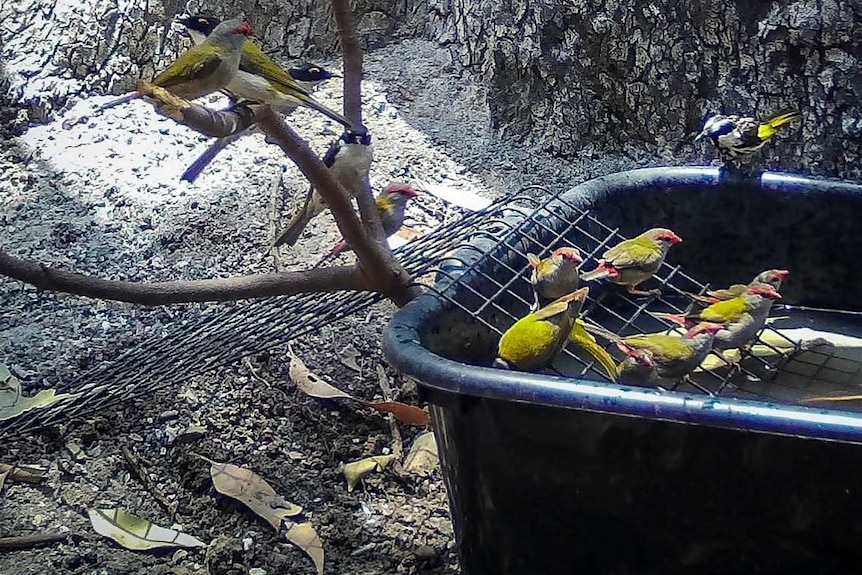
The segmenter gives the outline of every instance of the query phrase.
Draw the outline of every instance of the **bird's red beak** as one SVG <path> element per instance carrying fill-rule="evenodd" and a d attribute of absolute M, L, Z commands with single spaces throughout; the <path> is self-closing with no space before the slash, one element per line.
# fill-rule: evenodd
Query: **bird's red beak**
<path fill-rule="evenodd" d="M 248 22 L 244 22 L 234 30 L 236 33 L 245 35 L 249 36 L 253 34 L 253 28 Z"/>
<path fill-rule="evenodd" d="M 784 279 L 789 275 L 790 271 L 788 270 L 775 270 L 773 273 L 774 275 L 783 280 Z"/>

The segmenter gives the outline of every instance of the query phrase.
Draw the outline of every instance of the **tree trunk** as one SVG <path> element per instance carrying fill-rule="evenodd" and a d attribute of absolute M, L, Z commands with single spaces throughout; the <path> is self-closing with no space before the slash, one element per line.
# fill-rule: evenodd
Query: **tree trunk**
<path fill-rule="evenodd" d="M 791 107 L 802 110 L 803 120 L 790 126 L 779 142 L 764 149 L 759 159 L 784 169 L 857 178 L 861 176 L 862 120 L 862 0 L 802 0 L 791 2 L 766 2 L 738 0 L 531 0 L 437 0 L 431 8 L 436 36 L 449 42 L 461 63 L 480 67 L 489 82 L 492 117 L 505 134 L 528 137 L 533 143 L 566 156 L 606 150 L 653 156 L 676 163 L 714 157 L 707 144 L 697 148 L 692 140 L 706 112 L 719 111 L 767 116 Z"/>

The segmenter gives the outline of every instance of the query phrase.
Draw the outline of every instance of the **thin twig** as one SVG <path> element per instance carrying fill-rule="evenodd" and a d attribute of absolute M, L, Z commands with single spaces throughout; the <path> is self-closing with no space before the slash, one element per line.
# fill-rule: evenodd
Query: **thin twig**
<path fill-rule="evenodd" d="M 226 110 L 220 111 L 213 110 L 201 105 L 179 98 L 168 91 L 143 80 L 139 86 L 139 91 L 149 97 L 157 112 L 170 118 L 181 124 L 208 136 L 220 138 L 230 136 L 244 131 L 254 124 L 258 116 L 268 110 L 267 106 L 257 104 L 239 103 Z"/>
<path fill-rule="evenodd" d="M 5 551 L 12 550 L 28 549 L 54 543 L 67 541 L 69 538 L 77 536 L 73 533 L 46 533 L 33 535 L 8 537 L 0 538 L 0 549 Z"/>
<path fill-rule="evenodd" d="M 138 458 L 127 445 L 122 445 L 121 451 L 133 474 L 142 483 L 144 487 L 161 507 L 170 514 L 170 522 L 173 523 L 177 514 L 177 503 L 169 500 L 161 489 L 155 482 Z"/>
<path fill-rule="evenodd" d="M 332 6 L 343 55 L 344 77 L 343 114 L 356 125 L 362 125 L 361 92 L 361 82 L 363 63 L 363 54 L 358 39 L 349 0 L 332 0 Z"/>
<path fill-rule="evenodd" d="M 268 215 L 268 238 L 275 238 L 278 232 L 278 227 L 277 223 L 279 211 L 278 207 L 283 179 L 283 172 L 279 166 L 276 176 L 270 189 L 270 201 Z M 270 255 L 273 260 L 274 269 L 278 272 L 282 272 L 284 269 L 281 263 L 279 255 L 279 250 L 277 246 L 271 244 L 270 249 Z"/>
<path fill-rule="evenodd" d="M 6 479 L 30 483 L 40 483 L 45 479 L 46 473 L 45 471 L 38 468 L 32 467 L 4 464 L 0 463 L 0 473 L 10 472 Z"/>

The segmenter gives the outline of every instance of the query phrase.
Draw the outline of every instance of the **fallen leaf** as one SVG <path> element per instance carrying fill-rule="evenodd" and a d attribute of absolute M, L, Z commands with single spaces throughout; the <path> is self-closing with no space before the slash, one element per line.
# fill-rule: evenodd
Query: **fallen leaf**
<path fill-rule="evenodd" d="M 33 409 L 42 408 L 62 400 L 74 398 L 81 394 L 57 394 L 55 389 L 42 390 L 32 397 L 25 397 L 21 396 L 20 381 L 12 375 L 6 365 L 0 363 L 0 421 L 11 419 Z"/>
<path fill-rule="evenodd" d="M 94 509 L 88 510 L 89 517 L 94 530 L 101 535 L 112 539 L 124 547 L 133 550 L 146 550 L 164 547 L 206 547 L 203 542 L 190 535 L 158 526 L 121 508 L 111 508 L 107 509 Z"/>
<path fill-rule="evenodd" d="M 0 495 L 2 495 L 2 491 L 5 483 L 5 481 L 10 472 L 11 471 L 6 471 L 1 473 L 0 474 Z"/>
<path fill-rule="evenodd" d="M 382 471 L 391 462 L 395 459 L 395 455 L 383 455 L 379 456 L 373 456 L 345 464 L 342 471 L 348 483 L 348 492 L 352 492 L 358 482 L 366 475 L 375 471 Z"/>
<path fill-rule="evenodd" d="M 382 402 L 363 402 L 368 406 L 380 412 L 392 413 L 394 417 L 403 423 L 416 426 L 426 426 L 430 421 L 428 413 L 421 408 L 393 401 L 384 401 Z"/>
<path fill-rule="evenodd" d="M 439 459 L 437 446 L 433 432 L 428 431 L 416 437 L 405 460 L 404 467 L 405 472 L 417 475 L 426 475 L 432 472 L 436 468 L 439 463 Z"/>
<path fill-rule="evenodd" d="M 217 491 L 240 501 L 246 505 L 255 513 L 269 522 L 276 531 L 280 530 L 282 521 L 302 512 L 302 508 L 286 500 L 277 494 L 273 488 L 261 477 L 251 470 L 226 463 L 220 463 L 201 457 L 212 465 L 210 471 L 213 483 Z"/>
<path fill-rule="evenodd" d="M 354 399 L 352 396 L 325 382 L 319 377 L 307 368 L 303 362 L 289 349 L 288 353 L 291 360 L 289 371 L 289 378 L 296 384 L 298 388 L 311 397 L 329 399 L 339 398 Z"/>
<path fill-rule="evenodd" d="M 310 522 L 295 524 L 287 530 L 286 538 L 291 542 L 296 545 L 309 555 L 315 565 L 318 575 L 322 575 L 324 566 L 324 552 L 321 540 Z"/>
<path fill-rule="evenodd" d="M 350 344 L 341 349 L 339 355 L 339 359 L 341 363 L 350 369 L 361 373 L 361 368 L 356 361 L 360 354 L 352 344 Z"/>
<path fill-rule="evenodd" d="M 396 232 L 399 237 L 409 241 L 424 234 L 421 232 L 411 227 L 403 226 Z"/>

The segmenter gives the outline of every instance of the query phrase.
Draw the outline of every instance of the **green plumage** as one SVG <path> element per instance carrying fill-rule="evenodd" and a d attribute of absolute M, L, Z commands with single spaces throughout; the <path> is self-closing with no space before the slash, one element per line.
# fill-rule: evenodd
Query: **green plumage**
<path fill-rule="evenodd" d="M 309 101 L 310 93 L 294 79 L 282 67 L 277 64 L 253 41 L 247 39 L 242 48 L 242 54 L 239 69 L 245 72 L 263 77 L 275 86 L 281 93 L 294 97 L 303 102 Z"/>
<path fill-rule="evenodd" d="M 746 298 L 742 296 L 741 296 L 715 303 L 693 314 L 686 316 L 691 319 L 719 323 L 726 323 L 735 320 L 748 311 L 749 306 Z"/>
<path fill-rule="evenodd" d="M 653 355 L 665 362 L 684 359 L 691 356 L 693 351 L 689 341 L 677 336 L 658 334 L 644 334 L 628 336 L 622 339 L 623 343 L 635 349 L 644 349 L 653 353 Z"/>
<path fill-rule="evenodd" d="M 637 268 L 654 265 L 656 261 L 662 258 L 663 254 L 661 247 L 655 240 L 644 235 L 639 236 L 622 242 L 606 251 L 603 255 L 604 261 L 619 269 L 632 267 Z"/>

